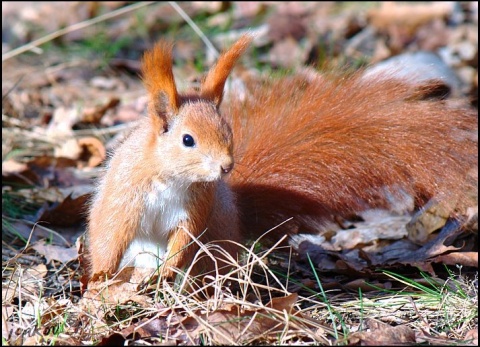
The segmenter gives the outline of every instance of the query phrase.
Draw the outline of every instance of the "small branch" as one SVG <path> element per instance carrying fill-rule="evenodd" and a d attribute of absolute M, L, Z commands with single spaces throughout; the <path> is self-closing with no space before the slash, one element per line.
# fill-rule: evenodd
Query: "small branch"
<path fill-rule="evenodd" d="M 209 50 L 211 50 L 215 57 L 219 57 L 219 53 L 218 51 L 213 45 L 211 42 L 201 30 L 193 21 L 183 9 L 175 2 L 172 1 L 168 3 L 180 14 L 180 15 L 192 28 L 199 36 L 206 45 L 207 46 Z"/>

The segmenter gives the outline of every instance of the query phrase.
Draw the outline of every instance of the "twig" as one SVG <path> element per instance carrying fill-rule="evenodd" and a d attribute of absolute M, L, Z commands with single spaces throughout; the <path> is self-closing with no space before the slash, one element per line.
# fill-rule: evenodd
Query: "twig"
<path fill-rule="evenodd" d="M 180 15 L 192 28 L 200 37 L 204 43 L 205 43 L 209 50 L 211 50 L 215 57 L 216 57 L 220 56 L 218 51 L 213 45 L 211 42 L 201 30 L 185 12 L 176 2 L 171 1 L 169 3 Z"/>
<path fill-rule="evenodd" d="M 5 99 L 18 85 L 24 77 L 24 75 L 22 75 L 7 92 L 3 95 L 2 96 L 2 103 L 3 103 Z M 3 114 L 2 115 L 3 117 Z"/>

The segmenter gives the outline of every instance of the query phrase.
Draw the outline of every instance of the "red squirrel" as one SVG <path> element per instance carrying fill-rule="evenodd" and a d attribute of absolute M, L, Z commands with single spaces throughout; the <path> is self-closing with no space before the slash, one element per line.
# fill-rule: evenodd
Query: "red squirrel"
<path fill-rule="evenodd" d="M 144 55 L 142 67 L 143 80 L 149 97 L 148 115 L 118 148 L 108 162 L 105 175 L 100 179 L 89 211 L 88 224 L 90 273 L 115 273 L 121 266 L 154 267 L 163 264 L 164 276 L 175 277 L 175 269 L 185 269 L 191 265 L 199 248 L 193 237 L 205 244 L 216 240 L 234 258 L 247 237 L 257 236 L 289 219 L 290 221 L 273 230 L 270 237 L 279 238 L 286 233 L 315 232 L 333 216 L 343 216 L 374 207 L 388 208 L 393 196 L 408 193 L 419 207 L 431 198 L 457 199 L 462 196 L 468 171 L 477 165 L 477 143 L 471 134 L 478 126 L 477 113 L 466 106 L 455 106 L 441 100 L 425 100 L 421 88 L 393 76 L 375 76 L 367 78 L 360 73 L 327 75 L 309 78 L 300 75 L 280 78 L 256 84 L 241 99 L 233 91 L 222 105 L 225 83 L 235 63 L 251 43 L 252 35 L 244 35 L 218 58 L 217 63 L 209 70 L 198 91 L 185 94 L 178 93 L 172 70 L 172 44 L 162 40 Z M 216 265 L 207 256 L 195 263 L 192 271 L 195 275 L 212 269 Z"/>

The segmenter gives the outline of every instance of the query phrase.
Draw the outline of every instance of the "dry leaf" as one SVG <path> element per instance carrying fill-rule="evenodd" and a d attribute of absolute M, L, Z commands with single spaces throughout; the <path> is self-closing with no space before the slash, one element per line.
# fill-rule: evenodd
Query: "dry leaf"
<path fill-rule="evenodd" d="M 74 226 L 84 220 L 85 216 L 84 216 L 86 204 L 90 195 L 86 194 L 87 195 L 82 195 L 76 198 L 72 199 L 70 195 L 65 198 L 61 203 L 57 203 L 50 208 L 44 211 L 42 215 L 38 219 L 39 222 L 44 222 L 49 224 L 47 225 L 64 226 Z"/>
<path fill-rule="evenodd" d="M 401 215 L 399 216 L 387 211 L 381 210 L 369 210 L 361 214 L 365 222 L 359 222 L 355 223 L 355 227 L 347 230 L 342 230 L 338 231 L 331 241 L 334 249 L 350 249 L 374 243 L 384 239 L 393 240 L 397 240 L 402 238 L 407 235 L 406 226 L 411 217 L 407 215 Z"/>
<path fill-rule="evenodd" d="M 52 260 L 60 261 L 63 265 L 64 264 L 77 258 L 78 256 L 77 250 L 75 246 L 68 248 L 51 244 L 46 244 L 45 240 L 41 240 L 37 242 L 31 247 L 34 249 L 40 254 L 45 257 L 48 265 Z"/>
<path fill-rule="evenodd" d="M 350 344 L 355 344 L 376 346 L 399 345 L 407 345 L 416 343 L 415 332 L 410 327 L 403 325 L 395 326 L 393 327 L 389 325 L 373 319 L 368 319 L 366 323 L 370 331 L 360 332 L 356 332 L 350 335 L 348 339 Z"/>
<path fill-rule="evenodd" d="M 383 2 L 380 8 L 370 10 L 368 14 L 370 22 L 378 31 L 387 33 L 389 37 L 388 44 L 394 54 L 404 51 L 406 46 L 412 42 L 416 38 L 416 34 L 419 28 L 435 20 L 439 20 L 443 21 L 447 16 L 453 12 L 452 9 L 453 4 L 445 2 L 432 2 L 427 4 L 411 3 Z"/>
<path fill-rule="evenodd" d="M 2 175 L 6 175 L 14 173 L 19 173 L 24 171 L 27 170 L 27 164 L 18 162 L 13 159 L 9 159 L 7 160 L 2 161 Z"/>
<path fill-rule="evenodd" d="M 77 108 L 73 107 L 72 108 L 58 107 L 54 112 L 53 116 L 46 130 L 46 135 L 50 137 L 55 139 L 74 136 L 72 131 L 73 125 L 77 123 L 81 119 Z"/>
<path fill-rule="evenodd" d="M 399 3 L 390 1 L 381 3 L 380 8 L 369 10 L 369 18 L 372 25 L 379 29 L 389 29 L 393 26 L 397 26 L 402 27 L 410 33 L 414 32 L 418 27 L 431 21 L 438 18 L 442 19 L 452 12 L 452 4 L 448 3 L 434 2 L 426 4 L 412 3 Z"/>
<path fill-rule="evenodd" d="M 235 305 L 231 305 L 210 313 L 200 313 L 196 312 L 194 316 L 188 318 L 181 323 L 192 331 L 192 336 L 196 336 L 200 334 L 209 334 L 211 339 L 218 344 L 237 344 L 250 343 L 259 339 L 276 339 L 280 333 L 286 329 L 285 315 L 292 317 L 296 317 L 302 320 L 302 322 L 295 319 L 288 320 L 288 330 L 293 333 L 301 333 L 306 328 L 317 329 L 319 324 L 313 320 L 308 320 L 299 312 L 293 308 L 298 299 L 298 294 L 293 293 L 285 297 L 275 298 L 265 305 L 265 308 L 251 309 L 245 309 Z M 213 327 L 213 334 L 210 328 Z"/>
<path fill-rule="evenodd" d="M 2 181 L 5 185 L 10 184 L 14 184 L 31 185 L 35 185 L 41 182 L 40 177 L 36 172 L 25 163 L 20 163 L 12 159 L 2 161 Z"/>
<path fill-rule="evenodd" d="M 251 2 L 248 1 L 244 2 L 234 2 L 234 8 L 235 6 L 233 13 L 234 17 L 238 19 L 241 18 L 245 18 L 254 17 L 259 14 L 266 9 L 267 6 L 266 3 L 260 2 Z"/>
<path fill-rule="evenodd" d="M 443 254 L 430 259 L 433 262 L 449 265 L 458 265 L 469 266 L 478 268 L 478 252 L 453 252 L 451 253 Z"/>
<path fill-rule="evenodd" d="M 58 319 L 62 319 L 67 309 L 73 303 L 68 299 L 63 299 L 57 300 L 53 297 L 49 297 L 45 299 L 47 305 L 41 315 L 41 322 L 45 328 L 53 323 L 58 323 Z"/>
<path fill-rule="evenodd" d="M 74 138 L 70 138 L 60 142 L 59 145 L 54 148 L 54 157 L 58 157 L 57 158 L 61 157 L 70 159 L 75 160 L 77 160 L 80 155 L 81 149 L 79 145 L 77 140 Z"/>
<path fill-rule="evenodd" d="M 302 15 L 298 15 L 290 13 L 282 13 L 273 15 L 268 21 L 269 28 L 268 37 L 273 43 L 284 40 L 288 38 L 293 38 L 297 44 L 307 33 L 307 29 Z"/>
<path fill-rule="evenodd" d="M 432 199 L 414 215 L 411 221 L 407 224 L 408 238 L 415 243 L 420 244 L 424 244 L 435 237 L 431 234 L 435 231 L 443 227 L 451 214 L 451 209 L 445 207 Z"/>
<path fill-rule="evenodd" d="M 277 66 L 289 68 L 297 67 L 303 64 L 307 57 L 308 53 L 308 49 L 301 47 L 296 40 L 289 36 L 289 37 L 275 43 L 273 47 L 269 53 L 269 61 L 272 65 Z"/>
<path fill-rule="evenodd" d="M 94 167 L 98 165 L 105 160 L 106 156 L 106 151 L 105 147 L 101 141 L 94 137 L 85 137 L 79 139 L 78 143 L 82 149 L 82 151 L 79 159 L 87 163 L 87 167 Z"/>
<path fill-rule="evenodd" d="M 83 111 L 82 121 L 86 123 L 99 124 L 102 118 L 108 110 L 113 109 L 119 105 L 120 101 L 117 97 L 111 97 L 107 103 L 93 107 L 89 108 L 85 108 Z"/>
<path fill-rule="evenodd" d="M 10 303 L 12 299 L 21 296 L 23 300 L 36 302 L 38 299 L 41 291 L 43 287 L 44 279 L 48 272 L 47 267 L 43 264 L 39 264 L 32 267 L 25 269 L 18 267 L 15 270 L 9 281 L 2 285 L 2 303 Z"/>
<path fill-rule="evenodd" d="M 144 319 L 143 321 L 130 326 L 118 333 L 112 335 L 103 340 L 101 344 L 104 345 L 112 342 L 123 344 L 126 339 L 136 339 L 154 336 L 163 338 L 168 337 L 170 344 L 173 342 L 186 344 L 199 343 L 202 334 L 207 334 L 216 344 L 231 344 L 246 343 L 270 336 L 272 340 L 278 339 L 278 332 L 286 328 L 284 324 L 284 312 L 293 316 L 301 317 L 300 313 L 293 309 L 299 296 L 295 293 L 285 297 L 272 299 L 264 308 L 250 309 L 245 309 L 235 304 L 228 304 L 219 309 L 208 313 L 197 310 L 186 316 L 181 315 L 167 307 L 162 307 L 154 319 Z M 295 327 L 295 320 L 291 320 L 288 327 L 292 333 L 303 331 Z M 310 320 L 312 331 L 316 331 L 319 326 L 315 320 Z"/>
<path fill-rule="evenodd" d="M 151 277 L 154 270 L 150 269 L 128 267 L 121 270 L 112 278 L 106 279 L 106 275 L 102 273 L 93 274 L 88 283 L 88 288 L 84 294 L 80 304 L 83 309 L 89 312 L 97 312 L 97 316 L 102 317 L 105 312 L 103 307 L 110 305 L 112 306 L 132 301 L 138 303 L 142 306 L 147 306 L 149 301 L 149 297 L 139 293 L 139 288 L 147 279 Z"/>
<path fill-rule="evenodd" d="M 119 85 L 123 84 L 123 83 L 120 79 L 102 76 L 95 76 L 90 80 L 90 84 L 91 86 L 99 89 L 108 90 L 113 90 Z M 109 101 L 107 104 L 111 103 Z M 102 107 L 104 106 L 99 106 Z"/>
<path fill-rule="evenodd" d="M 472 329 L 468 331 L 467 332 L 465 335 L 464 340 L 468 342 L 471 345 L 477 345 L 478 347 L 478 328 L 474 329 Z"/>

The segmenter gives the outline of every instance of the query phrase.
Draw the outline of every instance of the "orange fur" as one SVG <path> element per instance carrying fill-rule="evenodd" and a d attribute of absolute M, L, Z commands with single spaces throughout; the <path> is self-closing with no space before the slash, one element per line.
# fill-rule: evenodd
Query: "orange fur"
<path fill-rule="evenodd" d="M 225 206 L 218 206 L 219 202 L 219 198 L 215 188 L 211 186 L 202 184 L 198 184 L 192 191 L 194 195 L 191 201 L 196 205 L 191 208 L 191 214 L 189 220 L 180 224 L 177 230 L 173 232 L 169 240 L 171 258 L 166 262 L 165 271 L 166 277 L 173 277 L 173 268 L 182 269 L 187 269 L 190 265 L 200 247 L 197 242 L 206 243 L 224 240 L 228 240 L 228 242 L 221 242 L 221 247 L 235 259 L 238 249 L 235 242 L 241 242 L 240 235 L 238 228 L 238 222 L 235 209 L 226 214 L 221 211 Z M 189 274 L 195 276 L 208 273 L 214 276 L 215 265 L 208 255 L 203 255 L 194 265 Z M 215 255 L 219 263 L 217 266 L 220 273 L 224 273 L 227 269 L 222 262 L 225 256 L 217 252 Z M 192 240 L 189 233 L 190 233 L 199 240 Z"/>
<path fill-rule="evenodd" d="M 181 101 L 177 91 L 172 68 L 172 44 L 165 41 L 159 41 L 152 49 L 144 54 L 142 68 L 143 81 L 149 95 L 150 95 L 149 106 L 149 113 L 155 123 L 157 127 L 162 128 L 166 131 L 166 126 L 172 115 L 178 111 Z"/>
<path fill-rule="evenodd" d="M 421 100 L 416 97 L 418 89 L 407 83 L 383 76 L 366 80 L 358 73 L 351 76 L 337 75 L 309 81 L 303 77 L 283 78 L 254 88 L 250 97 L 245 101 L 234 100 L 225 107 L 225 114 L 230 115 L 234 135 L 236 168 L 227 179 L 237 195 L 245 231 L 256 236 L 293 216 L 291 221 L 275 232 L 317 231 L 324 221 L 335 215 L 346 215 L 374 207 L 390 208 L 392 197 L 400 197 L 405 193 L 413 197 L 418 207 L 433 197 L 454 200 L 465 194 L 467 173 L 477 165 L 477 143 L 470 138 L 477 126 L 477 117 L 474 111 L 466 107 L 454 108 L 439 100 Z"/>
<path fill-rule="evenodd" d="M 220 56 L 216 65 L 210 70 L 202 84 L 200 93 L 201 97 L 214 102 L 218 107 L 222 100 L 225 82 L 229 75 L 235 63 L 248 47 L 252 41 L 252 37 L 249 35 L 243 35 L 231 48 Z"/>
<path fill-rule="evenodd" d="M 90 209 L 88 233 L 90 240 L 91 274 L 102 271 L 114 273 L 135 239 L 143 247 L 158 245 L 162 250 L 166 276 L 173 276 L 172 268 L 189 267 L 199 247 L 188 233 L 203 243 L 225 241 L 221 244 L 233 258 L 238 250 L 234 242 L 240 242 L 250 235 L 257 236 L 289 218 L 294 218 L 270 236 L 277 239 L 282 233 L 315 232 L 334 215 L 346 215 L 372 207 L 391 207 L 392 201 L 408 193 L 419 207 L 431 198 L 460 201 L 468 184 L 467 173 L 478 164 L 477 142 L 470 137 L 478 125 L 476 112 L 466 107 L 455 107 L 444 101 L 423 99 L 431 89 L 386 76 L 364 78 L 361 73 L 318 76 L 308 79 L 302 76 L 286 77 L 248 86 L 245 101 L 233 96 L 220 109 L 225 81 L 235 63 L 253 39 L 246 34 L 221 56 L 204 81 L 198 94 L 181 95 L 177 93 L 172 68 L 170 43 L 161 42 L 145 55 L 143 66 L 144 79 L 150 100 L 149 115 L 117 150 L 109 163 L 105 176 L 101 179 Z M 216 263 L 204 256 L 193 268 L 194 274 L 212 271 Z M 193 138 L 195 145 L 188 144 L 185 134 Z"/>

